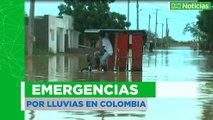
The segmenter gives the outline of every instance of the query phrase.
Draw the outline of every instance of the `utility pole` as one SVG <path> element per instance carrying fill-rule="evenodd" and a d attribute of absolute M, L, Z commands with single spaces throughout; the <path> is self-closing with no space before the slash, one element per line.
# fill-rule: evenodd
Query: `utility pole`
<path fill-rule="evenodd" d="M 129 12 L 130 14 L 129 8 L 130 0 L 128 0 L 127 7 L 128 8 L 127 15 L 127 20 L 129 23 Z M 129 30 L 129 25 L 127 29 Z"/>
<path fill-rule="evenodd" d="M 148 33 L 147 36 L 149 42 L 150 40 L 150 33 L 151 35 L 150 25 L 151 15 L 149 14 L 148 27 Z"/>
<path fill-rule="evenodd" d="M 168 18 L 166 18 L 166 37 L 168 37 Z"/>
<path fill-rule="evenodd" d="M 33 54 L 33 48 L 34 34 L 34 14 L 35 0 L 30 0 L 30 8 L 29 23 L 28 30 L 27 45 L 27 55 L 30 56 Z"/>
<path fill-rule="evenodd" d="M 150 33 L 150 25 L 151 15 L 149 13 L 149 17 L 148 26 L 148 30 Z"/>
<path fill-rule="evenodd" d="M 162 33 L 161 46 L 161 50 L 163 46 L 162 47 L 163 41 L 163 32 L 164 24 L 162 22 Z"/>
<path fill-rule="evenodd" d="M 166 28 L 165 35 L 166 33 L 165 42 L 165 46 L 167 49 L 168 45 L 168 35 L 169 37 L 168 33 L 169 35 L 168 26 L 168 18 L 166 18 Z"/>
<path fill-rule="evenodd" d="M 162 40 L 163 38 L 163 32 L 164 24 L 162 22 Z"/>
<path fill-rule="evenodd" d="M 158 9 L 156 9 L 156 17 L 155 30 L 155 37 L 157 38 L 157 27 L 158 21 L 157 23 L 158 18 L 157 20 L 158 14 Z M 155 41 L 155 48 L 156 46 L 157 40 L 156 38 Z"/>
<path fill-rule="evenodd" d="M 137 16 L 136 20 L 137 24 L 137 31 L 139 28 L 139 4 L 138 0 L 136 2 L 136 12 Z"/>

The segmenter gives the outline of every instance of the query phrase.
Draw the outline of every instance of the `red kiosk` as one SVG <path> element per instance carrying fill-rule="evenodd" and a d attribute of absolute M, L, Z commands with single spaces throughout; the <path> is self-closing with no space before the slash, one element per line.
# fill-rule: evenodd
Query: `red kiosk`
<path fill-rule="evenodd" d="M 125 70 L 138 71 L 142 71 L 142 64 L 143 48 L 143 44 L 145 41 L 147 36 L 145 31 L 143 30 L 134 30 L 116 29 L 87 29 L 86 28 L 85 33 L 98 33 L 102 32 L 108 34 L 108 36 L 111 42 L 113 49 L 113 55 L 111 56 L 110 57 L 108 61 L 108 70 L 125 71 Z"/>

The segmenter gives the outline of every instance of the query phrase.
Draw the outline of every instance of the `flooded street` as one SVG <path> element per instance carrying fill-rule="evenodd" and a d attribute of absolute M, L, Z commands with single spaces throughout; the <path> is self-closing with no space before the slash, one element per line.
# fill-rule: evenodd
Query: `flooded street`
<path fill-rule="evenodd" d="M 203 53 L 193 50 L 188 47 L 172 47 L 167 50 L 157 50 L 152 53 L 144 52 L 143 59 L 143 68 L 142 72 L 133 72 L 129 71 L 125 72 L 122 71 L 118 72 L 114 71 L 102 72 L 79 72 L 80 69 L 87 66 L 86 56 L 85 54 L 77 55 L 38 55 L 26 60 L 25 67 L 26 65 L 25 80 L 28 81 L 64 81 L 68 82 L 81 81 L 95 81 L 100 82 L 105 81 L 126 82 L 130 82 L 153 81 L 159 83 L 171 83 L 170 86 L 163 88 L 156 88 L 157 92 L 156 98 L 148 98 L 148 104 L 147 111 L 25 111 L 25 120 L 64 120 L 68 119 L 75 120 L 116 120 L 120 119 L 125 120 L 213 120 L 213 55 L 209 55 L 208 53 Z M 165 96 L 161 93 L 167 94 Z"/>

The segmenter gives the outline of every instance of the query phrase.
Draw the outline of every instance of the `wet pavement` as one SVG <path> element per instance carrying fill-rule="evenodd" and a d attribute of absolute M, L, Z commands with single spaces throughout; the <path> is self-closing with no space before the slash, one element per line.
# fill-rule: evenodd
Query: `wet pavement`
<path fill-rule="evenodd" d="M 148 99 L 148 111 L 25 111 L 25 119 L 36 120 L 63 120 L 67 119 L 80 120 L 115 120 L 119 119 L 128 120 L 213 120 L 213 55 L 192 50 L 188 47 L 172 47 L 167 50 L 157 50 L 152 53 L 144 52 L 143 59 L 143 72 L 133 72 L 129 71 L 125 72 L 120 71 L 120 72 L 111 71 L 105 72 L 79 72 L 79 70 L 87 65 L 85 54 L 77 55 L 38 55 L 26 60 L 26 68 L 25 81 L 65 81 L 69 82 L 76 81 L 124 81 L 128 82 L 135 81 L 139 82 L 142 81 L 169 82 L 174 82 L 186 83 L 189 87 L 184 90 L 188 93 L 189 97 L 186 96 L 182 97 L 160 97 Z"/>

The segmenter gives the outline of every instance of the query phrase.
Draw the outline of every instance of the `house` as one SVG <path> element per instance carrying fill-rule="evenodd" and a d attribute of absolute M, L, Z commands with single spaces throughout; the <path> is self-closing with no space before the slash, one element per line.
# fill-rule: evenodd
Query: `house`
<path fill-rule="evenodd" d="M 64 52 L 68 51 L 68 49 L 73 48 L 78 48 L 79 44 L 79 32 L 75 30 L 74 31 L 73 22 L 74 21 L 73 18 L 71 16 L 67 16 L 65 15 L 61 17 L 58 17 L 50 15 L 46 15 L 42 16 L 36 16 L 34 20 L 34 28 L 35 40 L 33 43 L 33 48 L 34 52 L 36 51 L 45 52 L 49 52 L 53 53 Z M 29 22 L 28 21 L 29 17 L 26 17 L 25 22 L 26 28 L 25 26 L 26 31 L 26 35 L 27 35 L 28 27 L 27 27 Z"/>

